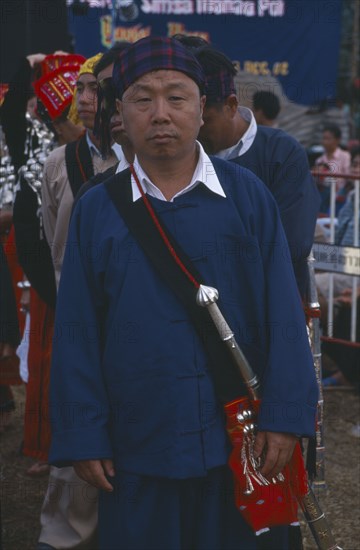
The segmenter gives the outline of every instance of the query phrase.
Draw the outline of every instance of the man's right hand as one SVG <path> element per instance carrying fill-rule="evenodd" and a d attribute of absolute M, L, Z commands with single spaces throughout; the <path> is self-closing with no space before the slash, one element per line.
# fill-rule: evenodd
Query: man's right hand
<path fill-rule="evenodd" d="M 99 489 L 109 492 L 113 492 L 113 487 L 106 478 L 106 475 L 110 477 L 115 476 L 115 472 L 112 459 L 100 459 L 96 460 L 91 460 L 77 461 L 72 464 L 76 473 L 80 478 Z"/>

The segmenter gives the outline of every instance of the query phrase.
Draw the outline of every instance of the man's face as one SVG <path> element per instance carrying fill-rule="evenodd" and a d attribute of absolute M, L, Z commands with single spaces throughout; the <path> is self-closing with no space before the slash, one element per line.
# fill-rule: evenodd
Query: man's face
<path fill-rule="evenodd" d="M 205 106 L 203 117 L 204 125 L 201 127 L 198 138 L 205 150 L 209 154 L 215 154 L 222 150 L 227 148 L 233 145 L 229 141 L 232 135 L 232 119 L 229 111 L 224 104 L 219 104 L 215 106 Z"/>
<path fill-rule="evenodd" d="M 140 159 L 155 160 L 174 160 L 184 159 L 194 151 L 194 144 L 200 128 L 203 123 L 202 116 L 205 97 L 200 97 L 199 89 L 195 82 L 183 73 L 171 70 L 158 70 L 148 73 L 140 78 L 126 90 L 121 101 L 117 103 L 122 115 L 126 132 L 131 143 Z"/>
<path fill-rule="evenodd" d="M 77 92 L 76 99 L 76 103 L 79 117 L 85 128 L 92 130 L 94 128 L 95 116 L 97 108 L 97 83 L 96 78 L 91 74 L 87 73 L 80 76 L 77 82 L 76 87 Z"/>

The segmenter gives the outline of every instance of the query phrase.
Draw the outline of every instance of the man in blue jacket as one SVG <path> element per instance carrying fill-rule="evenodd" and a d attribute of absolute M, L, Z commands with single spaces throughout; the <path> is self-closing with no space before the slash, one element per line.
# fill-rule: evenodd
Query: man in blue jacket
<path fill-rule="evenodd" d="M 145 195 L 162 226 L 176 239 L 206 283 L 219 289 L 219 304 L 247 357 L 262 380 L 263 389 L 254 454 L 263 456 L 262 474 L 273 477 L 289 462 L 299 434 L 313 435 L 317 390 L 301 305 L 291 264 L 287 261 L 288 248 L 276 205 L 266 187 L 250 172 L 234 164 L 209 158 L 196 140 L 201 125 L 204 105 L 204 73 L 193 55 L 178 42 L 167 38 L 147 37 L 130 46 L 115 63 L 113 75 L 118 97 L 118 108 L 136 155 L 133 166 L 88 191 L 77 203 L 71 221 L 58 298 L 51 387 L 53 427 L 51 462 L 61 467 L 73 463 L 78 476 L 100 489 L 99 512 L 100 549 L 257 549 L 256 536 L 244 522 L 231 497 L 232 481 L 228 465 L 229 447 L 220 400 L 210 373 L 210 359 L 183 303 L 163 281 L 118 211 L 108 191 L 125 187 L 135 210 Z M 286 539 L 278 548 L 289 548 Z"/>
<path fill-rule="evenodd" d="M 176 38 L 192 51 L 202 66 L 206 76 L 206 104 L 204 110 L 204 124 L 200 130 L 199 139 L 207 153 L 236 163 L 252 171 L 266 184 L 277 202 L 290 250 L 290 256 L 301 296 L 305 297 L 307 286 L 307 259 L 313 243 L 316 220 L 320 204 L 320 197 L 310 172 L 306 154 L 302 146 L 292 137 L 280 129 L 257 125 L 255 118 L 251 110 L 238 104 L 234 80 L 236 69 L 229 58 L 200 38 L 176 35 Z"/>

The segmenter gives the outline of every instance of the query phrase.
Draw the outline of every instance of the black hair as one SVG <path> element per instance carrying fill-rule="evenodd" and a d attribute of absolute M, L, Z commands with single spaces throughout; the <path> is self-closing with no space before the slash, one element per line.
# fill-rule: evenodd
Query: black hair
<path fill-rule="evenodd" d="M 177 34 L 172 37 L 180 42 L 191 51 L 201 65 L 206 76 L 208 76 L 219 73 L 221 71 L 227 71 L 232 76 L 236 75 L 237 71 L 232 61 L 224 54 L 220 51 L 214 48 L 205 40 L 196 36 L 189 36 Z"/>
<path fill-rule="evenodd" d="M 273 92 L 269 91 L 257 91 L 253 96 L 253 110 L 262 110 L 263 114 L 270 120 L 275 120 L 279 113 L 281 108 L 279 99 Z"/>
<path fill-rule="evenodd" d="M 97 95 L 98 99 L 98 106 L 95 118 L 94 135 L 100 139 L 100 149 L 102 154 L 106 156 L 110 154 L 111 150 L 111 144 L 112 140 L 110 132 L 110 119 L 116 108 L 115 105 L 115 90 L 112 95 L 113 103 L 111 110 L 106 110 L 102 108 L 102 101 L 104 97 L 103 92 L 99 86 Z M 130 43 L 126 41 L 117 42 L 106 52 L 102 56 L 95 66 L 93 73 L 96 79 L 98 77 L 99 73 L 111 65 L 126 48 L 130 46 Z M 110 92 L 112 85 L 110 76 L 108 79 L 108 92 Z"/>
<path fill-rule="evenodd" d="M 333 124 L 329 124 L 325 126 L 324 125 L 323 132 L 330 132 L 336 139 L 340 140 L 342 135 L 341 130 L 338 125 Z"/>
<path fill-rule="evenodd" d="M 105 52 L 96 64 L 93 71 L 95 78 L 97 78 L 98 74 L 105 69 L 115 61 L 121 52 L 127 48 L 131 44 L 126 41 L 119 41 L 114 44 L 109 50 Z"/>
<path fill-rule="evenodd" d="M 185 35 L 180 33 L 177 33 L 170 38 L 175 39 L 182 43 L 182 45 L 189 49 L 195 49 L 204 46 L 208 46 L 209 44 L 206 40 L 198 36 L 189 35 Z"/>

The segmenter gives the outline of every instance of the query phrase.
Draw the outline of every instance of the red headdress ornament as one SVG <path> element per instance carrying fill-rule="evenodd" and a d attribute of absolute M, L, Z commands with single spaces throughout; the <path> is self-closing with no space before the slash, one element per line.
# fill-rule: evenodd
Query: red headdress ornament
<path fill-rule="evenodd" d="M 53 120 L 60 116 L 65 109 L 71 104 L 81 63 L 71 64 L 66 64 L 62 65 L 54 70 L 45 74 L 33 84 L 36 95 L 41 101 L 48 112 L 51 119 Z"/>
<path fill-rule="evenodd" d="M 62 66 L 67 65 L 78 65 L 79 67 L 86 61 L 85 57 L 79 54 L 52 54 L 46 56 L 44 60 L 41 63 L 41 72 L 42 76 L 50 73 Z"/>

